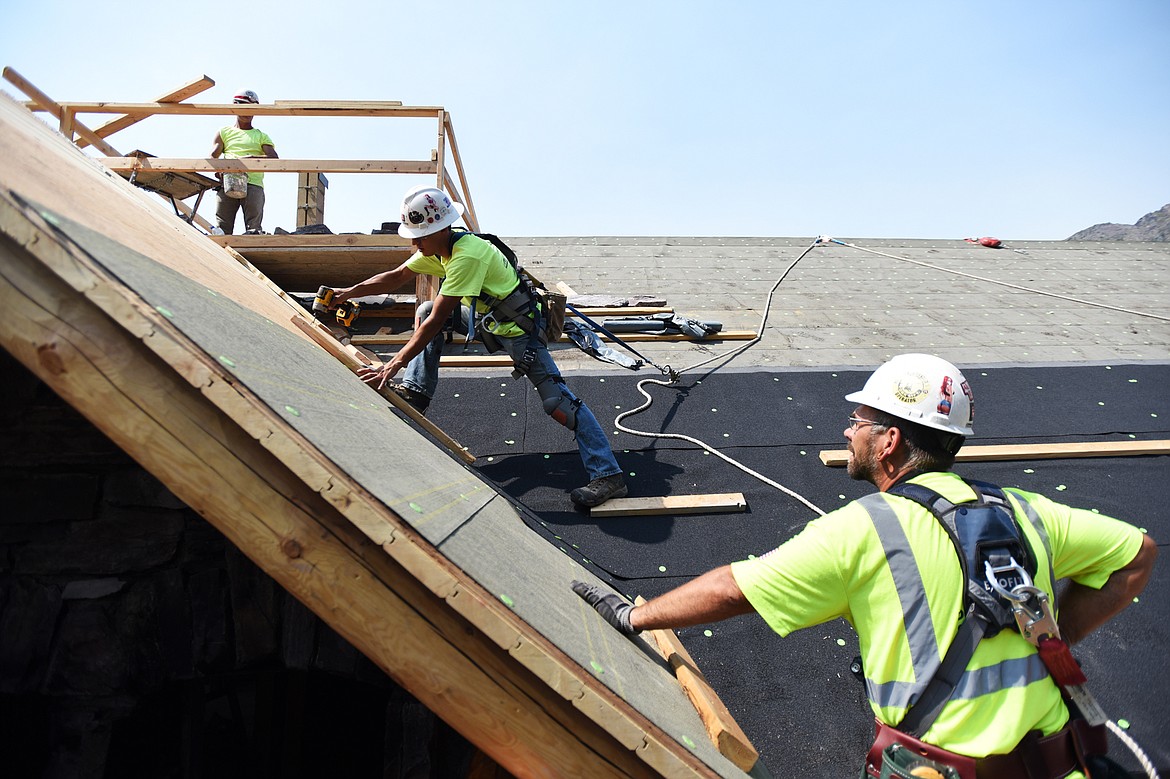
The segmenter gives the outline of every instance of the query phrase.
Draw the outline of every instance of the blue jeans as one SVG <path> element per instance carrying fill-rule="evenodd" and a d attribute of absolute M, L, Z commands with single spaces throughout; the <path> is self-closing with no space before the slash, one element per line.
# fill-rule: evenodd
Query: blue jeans
<path fill-rule="evenodd" d="M 589 408 L 582 402 L 577 409 L 576 441 L 583 464 L 591 480 L 621 473 L 621 468 L 613 454 L 606 434 Z M 430 397 L 434 396 L 438 383 L 439 362 L 445 337 L 441 331 L 407 366 L 403 375 L 403 384 Z M 536 346 L 536 360 L 525 377 L 536 387 L 550 377 L 560 378 L 559 370 L 546 346 L 538 342 Z M 496 337 L 515 362 L 519 361 L 528 346 L 529 338 L 525 335 L 517 338 Z M 570 401 L 577 401 L 576 397 L 561 380 L 556 385 L 562 395 Z M 419 311 L 422 319 L 429 313 L 429 302 Z M 463 323 L 466 328 L 467 308 L 463 307 Z"/>

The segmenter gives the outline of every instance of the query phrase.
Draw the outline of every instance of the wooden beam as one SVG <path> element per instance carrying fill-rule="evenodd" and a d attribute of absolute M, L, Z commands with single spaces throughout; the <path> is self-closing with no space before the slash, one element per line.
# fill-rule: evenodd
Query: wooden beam
<path fill-rule="evenodd" d="M 662 496 L 635 498 L 615 498 L 591 509 L 590 515 L 597 517 L 705 514 L 743 512 L 747 509 L 746 499 L 742 493 Z"/>
<path fill-rule="evenodd" d="M 358 110 L 392 108 L 402 107 L 402 101 L 350 101 L 328 100 L 275 100 L 273 105 L 284 108 L 311 108 L 337 110 L 341 109 L 348 110 Z"/>
<path fill-rule="evenodd" d="M 205 75 L 200 78 L 190 82 L 157 98 L 154 102 L 165 103 L 177 103 L 201 93 L 215 85 L 213 80 Z M 104 138 L 129 127 L 145 118 L 145 115 L 126 115 L 115 119 L 110 120 L 94 129 L 95 135 Z M 89 144 L 84 138 L 77 142 L 78 148 L 84 148 Z"/>
<path fill-rule="evenodd" d="M 1049 459 L 1066 459 L 1096 457 L 1158 455 L 1170 454 L 1170 440 L 1135 440 L 1068 443 L 964 446 L 956 456 L 956 461 L 974 462 L 986 461 Z M 823 464 L 833 467 L 845 466 L 848 461 L 848 450 L 822 450 L 819 455 Z"/>
<path fill-rule="evenodd" d="M 722 331 L 703 338 L 697 338 L 685 334 L 621 333 L 620 338 L 627 342 L 671 342 L 682 341 L 715 342 L 729 340 L 752 340 L 757 334 L 753 331 Z M 390 345 L 404 343 L 403 334 L 393 334 L 383 335 L 374 334 L 370 335 L 357 335 L 353 337 L 353 342 L 365 345 Z M 566 335 L 562 335 L 558 342 L 569 342 L 572 340 Z M 596 334 L 604 341 L 612 340 L 601 333 Z M 405 338 L 409 338 L 408 332 Z"/>
<path fill-rule="evenodd" d="M 281 248 L 374 247 L 411 248 L 411 242 L 395 234 L 340 234 L 324 235 L 318 234 L 300 235 L 291 234 L 287 235 L 249 235 L 209 236 L 210 240 L 221 245 L 230 246 L 236 250 L 242 252 L 260 248 Z"/>
<path fill-rule="evenodd" d="M 454 355 L 445 355 L 440 357 L 440 367 L 513 367 L 515 363 L 510 357 L 491 355 L 466 355 L 462 356 Z"/>
<path fill-rule="evenodd" d="M 238 115 L 261 116 L 391 116 L 418 118 L 433 118 L 440 107 L 425 107 L 385 106 L 377 108 L 303 108 L 274 105 L 229 103 L 225 104 L 175 103 L 150 102 L 142 103 L 99 102 L 69 102 L 60 105 L 81 114 L 90 113 L 148 115 Z"/>
<path fill-rule="evenodd" d="M 758 760 L 758 753 L 727 708 L 699 670 L 688 652 L 671 629 L 648 630 L 659 652 L 670 665 L 684 690 L 697 710 L 712 741 L 720 752 L 744 772 L 750 772 Z M 636 602 L 640 605 L 645 600 L 638 598 Z"/>
<path fill-rule="evenodd" d="M 471 217 L 468 223 L 476 226 L 472 229 L 478 230 L 478 219 L 463 166 L 454 132 L 450 113 L 446 113 L 444 123 L 451 151 L 455 164 L 464 199 L 464 203 Z"/>
<path fill-rule="evenodd" d="M 266 158 L 229 159 L 225 158 L 171 158 L 153 157 L 149 158 L 110 156 L 98 160 L 112 171 L 174 171 L 179 172 L 232 171 L 346 173 L 396 173 L 419 174 L 433 173 L 436 169 L 434 163 L 427 161 L 395 160 L 337 160 Z"/>
<path fill-rule="evenodd" d="M 92 130 L 76 120 L 74 112 L 55 102 L 12 68 L 7 67 L 3 68 L 3 77 L 30 97 L 34 107 L 51 114 L 61 122 L 61 130 L 72 142 L 74 133 L 78 134 L 105 154 L 111 156 L 118 156 L 119 152 L 101 138 Z"/>

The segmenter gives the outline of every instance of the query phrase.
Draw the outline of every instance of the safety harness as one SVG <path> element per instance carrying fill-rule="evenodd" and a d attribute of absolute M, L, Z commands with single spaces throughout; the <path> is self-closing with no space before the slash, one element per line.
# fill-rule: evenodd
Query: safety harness
<path fill-rule="evenodd" d="M 1094 755 L 1103 756 L 1107 748 L 1102 732 L 1106 717 L 1084 685 L 1085 677 L 1060 635 L 1048 594 L 1033 584 L 1039 560 L 1021 529 L 1012 505 L 1003 490 L 994 484 L 964 479 L 977 498 L 956 504 L 923 485 L 903 480 L 886 491 L 914 501 L 928 509 L 947 533 L 958 555 L 965 582 L 963 622 L 936 672 L 898 725 L 892 728 L 879 721 L 877 735 L 867 757 L 868 776 L 910 776 L 914 767 L 927 766 L 946 779 L 974 779 L 974 775 L 1062 777 Z M 935 747 L 918 740 L 928 731 L 960 682 L 979 642 L 1005 629 L 1014 630 L 1038 649 L 1039 656 L 1052 678 L 1072 700 L 1080 714 L 1065 730 L 1044 739 L 1029 733 L 1012 753 L 977 760 Z M 1025 502 L 1024 507 L 1034 525 L 1040 520 Z M 860 657 L 854 663 L 860 672 Z"/>
<path fill-rule="evenodd" d="M 554 312 L 549 310 L 559 294 L 549 290 L 519 264 L 517 254 L 495 234 L 452 231 L 451 247 L 465 235 L 471 234 L 490 242 L 503 254 L 516 273 L 519 283 L 509 295 L 499 298 L 482 293 L 476 298 L 489 310 L 482 318 L 482 326 L 476 326 L 476 306 L 472 305 L 466 342 L 478 337 L 491 353 L 503 349 L 488 328 L 488 324 L 509 322 L 519 326 L 528 336 L 528 344 L 520 360 L 516 361 L 512 374 L 515 379 L 527 375 L 535 361 L 538 344 L 547 344 L 550 337 L 558 337 L 563 330 L 577 347 L 598 359 L 634 370 L 648 363 L 675 381 L 679 375 L 668 366 L 658 366 L 635 349 L 605 326 L 595 321 L 566 301 L 561 305 L 572 312 L 595 332 L 600 332 L 638 357 L 637 361 L 625 359 L 600 343 L 600 339 L 574 323 L 566 323 L 560 307 Z"/>
<path fill-rule="evenodd" d="M 1017 602 L 1011 594 L 1025 587 L 1035 591 L 1035 597 L 1047 603 L 1047 595 L 1033 585 L 1037 562 L 1015 518 L 1013 509 L 1002 489 L 993 484 L 963 479 L 976 495 L 974 500 L 956 504 L 923 485 L 904 481 L 890 488 L 888 493 L 913 500 L 928 509 L 946 531 L 958 554 L 966 585 L 964 596 L 964 620 L 941 665 L 920 698 L 906 713 L 896 729 L 916 737 L 928 731 L 958 683 L 980 639 L 995 635 L 1005 628 L 1020 630 L 1014 610 Z"/>

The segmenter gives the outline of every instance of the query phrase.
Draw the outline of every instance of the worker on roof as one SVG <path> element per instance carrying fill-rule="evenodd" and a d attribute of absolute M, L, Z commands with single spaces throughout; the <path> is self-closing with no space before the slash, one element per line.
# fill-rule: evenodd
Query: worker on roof
<path fill-rule="evenodd" d="M 593 507 L 615 497 L 625 497 L 629 492 L 605 432 L 588 407 L 569 390 L 547 347 L 546 332 L 541 322 L 546 314 L 516 267 L 493 242 L 470 232 L 454 231 L 451 226 L 464 214 L 464 207 L 435 187 L 417 187 L 407 192 L 402 203 L 399 236 L 410 239 L 416 252 L 396 269 L 375 275 L 351 287 L 335 289 L 332 307 L 352 298 L 394 292 L 422 272 L 443 279 L 435 299 L 419 306 L 416 329 L 409 342 L 378 370 L 365 369 L 362 380 L 381 389 L 405 367 L 403 382 L 389 386 L 422 414 L 436 392 L 445 325 L 456 311 L 463 332 L 470 330 L 490 345 L 507 351 L 517 366 L 513 377 L 526 376 L 539 393 L 545 413 L 573 432 L 590 482 L 571 491 L 571 500 L 580 506 Z"/>
<path fill-rule="evenodd" d="M 262 227 L 265 198 L 263 172 L 251 171 L 246 174 L 246 192 L 222 184 L 217 192 L 218 198 L 216 217 L 219 230 L 228 235 L 233 233 L 237 212 L 243 207 L 246 234 L 259 234 L 263 232 Z M 215 158 L 238 159 L 253 157 L 279 158 L 272 139 L 264 132 L 252 126 L 253 116 L 240 114 L 237 118 L 235 125 L 226 126 L 217 131 L 210 157 Z M 258 104 L 259 100 L 255 91 L 242 90 L 233 97 L 234 104 Z M 224 174 L 217 172 L 217 177 L 224 183 Z"/>
<path fill-rule="evenodd" d="M 1155 565 L 1156 545 L 1145 533 L 1117 519 L 1056 503 L 1039 494 L 966 480 L 951 471 L 957 451 L 972 432 L 973 396 L 963 374 L 950 363 L 928 354 L 899 355 L 875 370 L 861 390 L 845 397 L 856 405 L 846 428 L 849 476 L 872 483 L 879 491 L 810 522 L 801 533 L 767 554 L 713 570 L 638 607 L 598 585 L 573 581 L 572 588 L 614 627 L 626 633 L 707 623 L 755 611 L 780 635 L 842 617 L 857 630 L 861 653 L 859 667 L 879 732 L 864 766 L 868 776 L 994 777 L 1003 779 L 1080 776 L 1087 766 L 1105 762 L 1104 716 L 1084 694 L 1083 676 L 1067 649 L 1124 609 L 1143 589 Z M 1002 589 L 1008 606 L 999 622 L 989 616 Z M 1085 712 L 1070 712 L 1061 689 L 1083 705 Z M 1057 620 L 1055 581 L 1072 580 L 1061 596 Z"/>

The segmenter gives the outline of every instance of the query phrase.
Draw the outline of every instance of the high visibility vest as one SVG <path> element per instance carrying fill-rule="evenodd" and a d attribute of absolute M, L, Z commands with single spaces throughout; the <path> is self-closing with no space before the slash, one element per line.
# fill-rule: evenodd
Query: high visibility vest
<path fill-rule="evenodd" d="M 916 502 L 879 492 L 856 501 L 869 517 L 884 554 L 897 606 L 889 618 L 901 620 L 904 645 L 891 654 L 888 647 L 862 647 L 867 695 L 878 718 L 896 726 L 910 706 L 918 700 L 937 671 L 957 631 L 963 606 L 961 566 L 953 546 L 949 555 L 923 560 L 915 559 L 913 548 L 923 546 L 920 536 L 945 532 L 934 516 Z M 982 640 L 954 692 L 923 740 L 953 751 L 976 756 L 1011 749 L 1029 730 L 1039 729 L 1046 735 L 1062 728 L 1069 717 L 1058 688 L 1052 681 L 1035 648 L 1014 631 L 1005 630 L 996 636 Z M 1038 565 L 1034 585 L 1045 591 L 1055 605 L 1051 547 L 1043 521 L 1034 508 L 1019 495 L 1005 490 Z M 955 495 L 955 488 L 940 490 L 937 477 L 922 480 L 941 493 Z M 954 594 L 940 591 L 939 579 L 955 583 Z"/>

